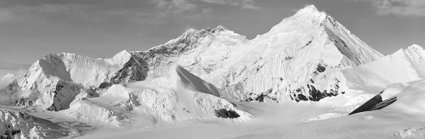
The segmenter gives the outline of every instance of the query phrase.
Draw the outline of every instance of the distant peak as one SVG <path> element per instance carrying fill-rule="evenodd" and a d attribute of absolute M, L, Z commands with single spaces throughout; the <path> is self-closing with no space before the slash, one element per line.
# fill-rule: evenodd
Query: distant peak
<path fill-rule="evenodd" d="M 193 28 L 190 28 L 186 30 L 183 34 L 191 34 L 195 32 L 197 32 L 197 30 Z"/>
<path fill-rule="evenodd" d="M 126 50 L 123 50 L 113 56 L 112 59 L 114 62 L 119 63 L 125 63 L 125 61 L 127 61 L 131 58 L 132 54 L 130 51 Z"/>
<path fill-rule="evenodd" d="M 314 5 L 309 5 L 299 10 L 296 14 L 296 15 L 305 14 L 318 14 L 323 13 L 317 9 Z"/>
<path fill-rule="evenodd" d="M 220 32 L 226 31 L 227 30 L 224 26 L 220 25 L 214 28 L 210 28 L 198 30 L 192 28 L 188 29 L 178 38 L 175 40 L 187 40 L 195 38 L 201 38 L 205 36 L 214 34 Z"/>
<path fill-rule="evenodd" d="M 124 55 L 131 54 L 131 52 L 127 50 L 123 50 L 119 52 L 118 51 L 117 55 Z"/>
<path fill-rule="evenodd" d="M 46 60 L 48 60 L 49 61 L 53 59 L 59 59 L 58 55 L 59 55 L 63 54 L 61 55 L 69 54 L 71 53 L 62 53 L 56 54 L 50 53 L 48 54 L 41 59 Z"/>
<path fill-rule="evenodd" d="M 318 11 L 318 10 L 315 5 L 308 5 L 306 6 L 302 9 L 300 10 L 305 10 Z"/>
<path fill-rule="evenodd" d="M 209 32 L 213 33 L 218 32 L 225 31 L 228 29 L 224 27 L 225 26 L 220 25 L 215 28 L 211 29 L 211 31 Z"/>
<path fill-rule="evenodd" d="M 278 33 L 285 32 L 290 28 L 298 29 L 308 27 L 312 25 L 319 25 L 325 20 L 327 16 L 325 12 L 318 11 L 318 9 L 313 5 L 309 5 L 297 11 L 294 15 L 287 18 L 284 18 L 281 22 L 274 26 L 273 27 L 270 31 L 263 35 L 261 36 L 267 36 L 272 35 Z"/>
<path fill-rule="evenodd" d="M 194 35 L 197 34 L 199 35 L 204 34 L 208 32 L 211 33 L 215 33 L 224 31 L 228 30 L 228 29 L 221 25 L 216 26 L 218 27 L 213 28 L 209 28 L 198 30 L 191 28 L 187 29 L 183 34 L 182 36 Z"/>
<path fill-rule="evenodd" d="M 414 44 L 410 46 L 406 49 L 418 50 L 423 49 L 422 47 L 416 44 Z"/>

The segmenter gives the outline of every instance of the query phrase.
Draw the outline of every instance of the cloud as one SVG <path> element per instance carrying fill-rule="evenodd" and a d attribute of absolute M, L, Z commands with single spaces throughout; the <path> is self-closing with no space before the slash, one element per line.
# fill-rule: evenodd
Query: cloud
<path fill-rule="evenodd" d="M 178 17 L 191 18 L 209 17 L 210 15 L 211 9 L 209 8 L 202 8 L 198 5 L 188 0 L 150 0 L 159 11 L 155 11 L 155 15 L 159 17 L 164 17 L 166 18 L 170 16 Z"/>
<path fill-rule="evenodd" d="M 158 8 L 164 11 L 165 14 L 170 15 L 182 14 L 185 15 L 196 14 L 205 15 L 209 14 L 212 10 L 209 6 L 209 4 L 221 5 L 225 5 L 239 7 L 243 9 L 260 9 L 259 7 L 254 5 L 254 0 L 151 0 L 152 3 Z"/>
<path fill-rule="evenodd" d="M 254 0 L 200 0 L 207 3 L 208 3 L 224 5 L 230 5 L 240 7 L 246 9 L 259 9 L 261 8 L 255 5 L 254 4 Z"/>
<path fill-rule="evenodd" d="M 61 3 L 56 3 L 46 2 L 29 5 L 18 4 L 0 7 L 0 23 L 18 21 L 21 23 L 32 20 L 41 20 L 48 21 L 44 19 L 46 18 L 69 19 L 73 21 L 78 20 L 86 20 L 103 21 L 107 22 L 108 18 L 113 19 L 121 18 L 133 22 L 159 22 L 162 20 L 171 16 L 179 18 L 199 19 L 199 18 L 203 19 L 212 17 L 214 9 L 214 5 L 238 7 L 242 9 L 260 9 L 260 7 L 256 6 L 254 0 L 148 0 L 130 4 L 123 4 L 117 7 L 114 3 L 102 2 L 92 4 L 71 2 Z"/>
<path fill-rule="evenodd" d="M 1 8 L 0 9 L 0 23 L 7 22 L 13 19 L 13 13 L 9 10 Z"/>
<path fill-rule="evenodd" d="M 7 7 L 0 8 L 0 24 L 5 23 L 32 24 L 38 23 L 42 24 L 46 23 L 48 24 L 69 22 L 92 23 L 99 23 L 106 24 L 111 23 L 114 21 L 118 21 L 123 23 L 136 24 L 155 24 L 161 22 L 159 15 L 153 11 L 146 11 L 130 9 L 120 8 L 110 8 L 106 6 L 102 5 L 76 4 L 71 3 L 61 4 L 55 4 L 43 3 L 45 4 L 29 5 L 18 5 Z"/>
<path fill-rule="evenodd" d="M 159 8 L 168 12 L 175 13 L 192 12 L 196 10 L 198 6 L 192 3 L 187 0 L 152 0 L 152 4 L 153 3 Z"/>
<path fill-rule="evenodd" d="M 410 16 L 424 16 L 425 18 L 425 0 L 362 0 L 372 2 L 377 11 L 378 14 L 385 15 L 391 14 L 395 15 Z"/>
<path fill-rule="evenodd" d="M 83 15 L 83 12 L 87 10 L 89 8 L 85 6 L 77 4 L 39 4 L 41 5 L 30 6 L 16 5 L 16 6 L 0 8 L 0 23 L 10 22 L 17 21 L 21 21 L 43 17 L 61 16 L 64 17 L 76 17 L 73 15 Z"/>

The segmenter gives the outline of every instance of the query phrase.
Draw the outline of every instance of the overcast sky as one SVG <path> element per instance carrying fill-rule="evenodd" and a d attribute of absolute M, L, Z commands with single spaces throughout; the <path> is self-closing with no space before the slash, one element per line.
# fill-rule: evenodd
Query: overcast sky
<path fill-rule="evenodd" d="M 93 57 L 110 57 L 114 54 L 124 49 L 131 50 L 146 50 L 152 47 L 166 42 L 171 39 L 175 38 L 189 28 L 199 29 L 221 25 L 240 34 L 253 38 L 258 34 L 263 34 L 284 18 L 294 14 L 296 10 L 313 3 L 318 9 L 326 12 L 340 22 L 360 38 L 377 50 L 385 54 L 390 54 L 400 48 L 404 48 L 415 43 L 425 47 L 425 0 L 0 0 L 0 67 L 14 68 L 27 64 L 31 64 L 48 53 L 71 52 Z"/>

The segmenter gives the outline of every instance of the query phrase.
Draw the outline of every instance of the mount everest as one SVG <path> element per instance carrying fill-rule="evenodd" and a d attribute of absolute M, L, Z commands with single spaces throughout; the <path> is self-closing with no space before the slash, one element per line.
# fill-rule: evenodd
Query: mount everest
<path fill-rule="evenodd" d="M 177 38 L 162 45 L 156 46 L 146 51 L 121 51 L 111 58 L 93 58 L 68 53 L 50 54 L 37 61 L 29 68 L 27 73 L 21 76 L 7 75 L 1 79 L 11 83 L 1 88 L 0 95 L 0 121 L 11 125 L 12 129 L 22 131 L 14 137 L 21 138 L 40 138 L 83 137 L 91 132 L 98 133 L 97 129 L 109 128 L 114 129 L 153 129 L 171 125 L 180 125 L 215 122 L 239 126 L 260 119 L 262 111 L 275 107 L 272 111 L 285 111 L 300 107 L 301 111 L 294 110 L 294 114 L 306 115 L 299 118 L 287 118 L 301 125 L 287 131 L 298 133 L 297 128 L 301 129 L 309 125 L 325 130 L 332 130 L 320 125 L 321 121 L 332 125 L 336 122 L 341 122 L 345 127 L 349 127 L 351 122 L 360 119 L 376 119 L 376 122 L 391 121 L 393 117 L 405 123 L 412 122 L 402 118 L 407 115 L 417 120 L 411 123 L 423 122 L 424 118 L 420 118 L 425 112 L 423 105 L 423 88 L 425 72 L 425 50 L 416 44 L 387 56 L 381 54 L 355 36 L 347 29 L 326 13 L 319 11 L 313 6 L 306 6 L 294 15 L 283 20 L 266 33 L 250 40 L 222 26 L 198 30 L 190 29 Z M 351 112 L 376 95 L 380 97 L 382 101 L 393 98 L 398 99 L 382 111 L 367 112 L 346 116 Z M 401 127 L 399 122 L 388 136 L 396 138 L 413 137 L 424 135 L 423 125 L 408 124 L 416 127 Z M 289 136 L 279 131 L 249 132 L 235 131 L 238 135 L 229 134 L 229 138 L 261 138 L 269 133 L 278 138 L 306 138 L 301 135 Z M 317 133 L 321 139 L 332 135 L 343 138 L 350 136 L 361 139 L 364 131 L 356 129 L 352 135 L 348 131 L 338 134 L 330 131 Z M 369 134 L 372 139 L 379 132 L 387 137 L 387 130 Z M 273 125 L 273 129 L 288 129 L 281 125 Z M 394 123 L 382 122 L 385 127 Z M 8 129 L 0 127 L 0 134 Z M 381 115 L 391 115 L 389 120 Z M 91 137 L 105 138 L 95 134 Z M 269 125 L 261 125 L 269 129 Z"/>

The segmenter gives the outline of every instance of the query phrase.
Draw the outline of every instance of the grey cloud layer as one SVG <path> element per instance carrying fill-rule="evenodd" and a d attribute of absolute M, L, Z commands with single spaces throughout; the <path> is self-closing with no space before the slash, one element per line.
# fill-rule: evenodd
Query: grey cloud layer
<path fill-rule="evenodd" d="M 365 1 L 372 2 L 377 11 L 378 14 L 387 15 L 385 14 L 390 14 L 408 16 L 424 16 L 425 18 L 425 0 L 362 0 L 360 1 Z"/>

